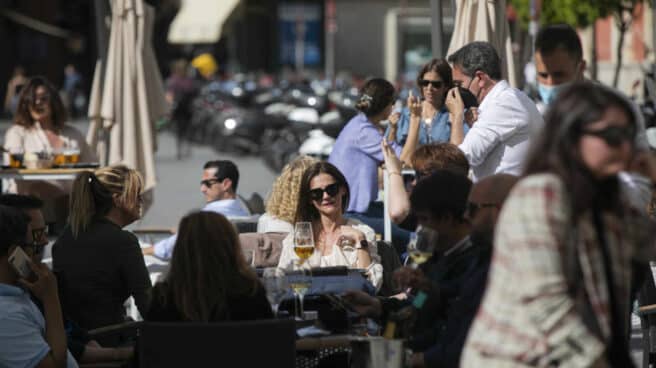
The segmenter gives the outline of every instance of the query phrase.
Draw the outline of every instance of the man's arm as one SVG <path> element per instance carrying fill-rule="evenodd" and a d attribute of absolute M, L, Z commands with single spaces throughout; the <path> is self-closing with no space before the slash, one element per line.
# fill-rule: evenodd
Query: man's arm
<path fill-rule="evenodd" d="M 29 262 L 30 267 L 37 277 L 36 281 L 32 282 L 22 279 L 18 281 L 25 287 L 38 299 L 42 302 L 45 320 L 45 339 L 50 348 L 50 352 L 38 363 L 37 367 L 42 368 L 65 368 L 67 365 L 67 341 L 64 327 L 62 314 L 57 289 L 57 283 L 56 278 L 52 272 L 43 264 L 37 264 Z"/>

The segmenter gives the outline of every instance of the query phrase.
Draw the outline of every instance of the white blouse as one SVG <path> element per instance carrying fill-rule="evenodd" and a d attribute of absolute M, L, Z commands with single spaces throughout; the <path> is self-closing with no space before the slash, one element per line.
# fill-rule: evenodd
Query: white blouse
<path fill-rule="evenodd" d="M 357 249 L 350 246 L 345 246 L 341 247 L 337 244 L 333 244 L 331 252 L 325 256 L 315 251 L 309 259 L 304 262 L 308 264 L 312 267 L 346 266 L 350 268 L 357 268 Z M 383 278 L 383 270 L 377 250 L 374 230 L 370 227 L 354 219 L 348 219 L 346 224 L 360 231 L 364 234 L 368 244 L 368 250 L 371 260 L 371 264 L 366 268 L 368 280 L 372 283 L 376 290 L 380 289 Z M 278 267 L 288 270 L 293 270 L 297 268 L 296 264 L 300 258 L 294 253 L 293 231 L 283 241 L 283 246 L 278 265 Z"/>

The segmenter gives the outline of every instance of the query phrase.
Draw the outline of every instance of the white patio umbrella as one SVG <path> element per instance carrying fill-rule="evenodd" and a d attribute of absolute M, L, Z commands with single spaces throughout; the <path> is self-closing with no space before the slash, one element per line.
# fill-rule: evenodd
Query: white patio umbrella
<path fill-rule="evenodd" d="M 454 29 L 449 46 L 447 55 L 450 55 L 466 44 L 475 41 L 485 41 L 489 42 L 494 46 L 502 60 L 502 76 L 513 86 L 517 86 L 510 36 L 509 27 L 506 17 L 506 0 L 456 0 L 456 11 Z"/>
<path fill-rule="evenodd" d="M 91 123 L 87 137 L 89 144 L 97 149 L 102 165 L 121 163 L 138 170 L 144 177 L 144 191 L 150 191 L 156 184 L 154 153 L 156 146 L 154 122 L 166 112 L 163 84 L 151 44 L 154 15 L 154 9 L 140 0 L 109 0 L 111 8 L 111 27 L 106 60 L 97 61 L 90 100 L 89 113 Z"/>

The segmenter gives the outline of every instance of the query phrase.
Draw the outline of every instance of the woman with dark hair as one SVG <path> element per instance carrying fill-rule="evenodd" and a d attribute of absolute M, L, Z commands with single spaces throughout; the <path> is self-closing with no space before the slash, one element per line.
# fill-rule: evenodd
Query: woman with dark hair
<path fill-rule="evenodd" d="M 611 89 L 596 83 L 583 82 L 572 85 L 560 94 L 546 115 L 546 124 L 528 159 L 524 178 L 515 186 L 502 209 L 496 229 L 494 252 L 486 294 L 470 332 L 462 362 L 462 366 L 578 366 L 583 367 L 598 366 L 633 367 L 627 346 L 631 306 L 631 287 L 640 285 L 636 266 L 653 258 L 653 227 L 639 211 L 629 207 L 620 189 L 618 173 L 628 169 L 637 152 L 634 142 L 639 114 L 625 97 Z"/>
<path fill-rule="evenodd" d="M 419 124 L 411 125 L 411 113 L 407 107 L 402 110 L 397 124 L 390 124 L 387 136 L 390 140 L 395 140 L 401 145 L 406 145 L 412 126 L 419 128 L 417 145 L 422 145 L 433 143 L 450 142 L 451 126 L 449 112 L 445 104 L 446 94 L 453 86 L 451 67 L 445 59 L 432 59 L 419 70 L 416 81 L 422 98 L 420 115 L 418 116 Z M 468 127 L 465 123 L 464 131 L 468 132 Z"/>
<path fill-rule="evenodd" d="M 124 301 L 132 295 L 141 314 L 147 312 L 151 283 L 137 238 L 131 233 L 122 229 L 141 217 L 143 182 L 138 172 L 121 165 L 117 165 L 80 173 L 74 182 L 71 195 L 69 223 L 53 246 L 53 267 L 63 278 L 60 289 L 65 310 L 70 319 L 86 329 L 91 329 L 123 322 L 126 317 Z M 121 339 L 109 337 L 100 341 L 102 345 L 113 346 L 119 343 Z"/>
<path fill-rule="evenodd" d="M 344 176 L 335 166 L 326 162 L 317 162 L 305 171 L 302 178 L 295 222 L 311 222 L 315 243 L 314 254 L 300 266 L 299 258 L 294 251 L 294 234 L 290 233 L 283 241 L 283 248 L 278 267 L 289 269 L 301 266 L 321 267 L 338 266 L 345 266 L 352 268 L 366 269 L 368 277 L 376 289 L 380 288 L 382 281 L 382 267 L 377 251 L 374 232 L 371 228 L 353 219 L 348 219 L 343 216 L 344 211 L 349 201 L 349 187 Z"/>
<path fill-rule="evenodd" d="M 384 160 L 381 144 L 384 132 L 381 122 L 389 117 L 395 100 L 395 89 L 391 83 L 381 78 L 375 78 L 367 81 L 361 91 L 361 95 L 356 107 L 361 113 L 352 118 L 342 130 L 337 139 L 330 155 L 328 161 L 337 167 L 345 176 L 351 191 L 350 199 L 346 211 L 362 214 L 366 214 L 369 208 L 370 203 L 377 198 L 378 188 L 378 168 Z M 392 142 L 391 147 L 395 154 L 400 157 L 402 161 L 409 162 L 410 155 L 415 149 L 415 144 L 408 144 L 404 147 Z M 409 104 L 414 106 L 416 111 L 420 104 L 409 99 Z"/>
<path fill-rule="evenodd" d="M 87 144 L 84 136 L 73 126 L 66 124 L 67 115 L 62 101 L 58 92 L 50 82 L 43 77 L 33 77 L 22 88 L 12 126 L 5 133 L 4 147 L 8 152 L 28 154 L 43 153 L 51 154 L 69 149 L 79 150 L 79 162 L 92 162 L 96 161 L 95 155 Z M 71 191 L 71 181 L 17 181 L 11 184 L 9 190 L 16 193 L 37 196 L 46 202 L 44 210 L 47 222 L 52 222 L 56 220 L 64 221 L 67 216 L 65 207 L 66 195 Z M 9 163 L 9 155 L 5 155 L 5 164 Z M 55 200 L 63 205 L 54 205 Z"/>
<path fill-rule="evenodd" d="M 170 264 L 170 268 L 165 280 L 155 285 L 150 309 L 144 319 L 152 321 L 173 321 L 206 322 L 235 321 L 273 318 L 272 309 L 266 297 L 266 293 L 256 274 L 243 257 L 238 237 L 233 225 L 222 215 L 214 212 L 201 211 L 189 214 L 181 220 L 178 235 Z"/>

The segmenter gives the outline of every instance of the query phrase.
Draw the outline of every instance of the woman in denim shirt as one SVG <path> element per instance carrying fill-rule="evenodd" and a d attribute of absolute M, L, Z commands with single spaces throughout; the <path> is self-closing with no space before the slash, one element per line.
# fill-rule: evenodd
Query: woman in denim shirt
<path fill-rule="evenodd" d="M 453 87 L 451 68 L 445 59 L 433 59 L 422 67 L 417 76 L 417 85 L 419 86 L 421 95 L 424 99 L 422 103 L 421 123 L 419 127 L 419 137 L 418 144 L 423 145 L 433 143 L 449 142 L 451 130 L 449 112 L 444 104 L 447 91 Z M 408 109 L 404 108 L 401 113 L 398 124 L 390 124 L 386 135 L 389 140 L 393 140 L 401 145 L 405 145 L 410 130 L 410 114 Z M 469 127 L 465 124 L 464 131 L 466 135 Z"/>

